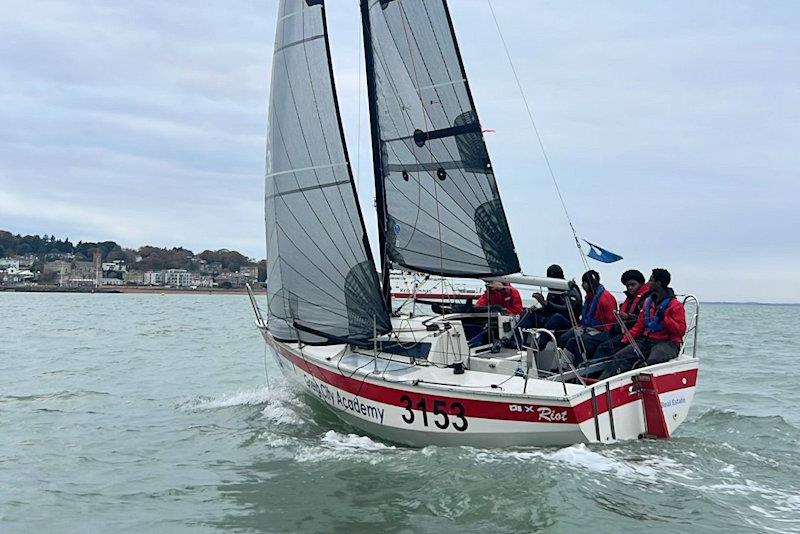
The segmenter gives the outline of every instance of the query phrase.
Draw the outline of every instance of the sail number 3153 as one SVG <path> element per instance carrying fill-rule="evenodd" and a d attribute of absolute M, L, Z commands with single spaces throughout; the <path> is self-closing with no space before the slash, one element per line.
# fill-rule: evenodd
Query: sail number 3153
<path fill-rule="evenodd" d="M 462 404 L 458 402 L 453 402 L 449 403 L 449 415 L 448 412 L 448 402 L 441 400 L 434 400 L 430 408 L 431 417 L 430 418 L 435 426 L 441 429 L 445 429 L 451 426 L 457 431 L 465 431 L 468 427 L 468 422 L 465 416 L 465 410 Z M 403 421 L 408 424 L 413 424 L 416 417 L 414 409 L 421 411 L 422 422 L 425 427 L 429 427 L 429 409 L 428 402 L 425 397 L 421 397 L 415 406 L 412 400 L 408 395 L 401 395 L 400 400 L 404 406 L 406 413 L 402 415 Z"/>

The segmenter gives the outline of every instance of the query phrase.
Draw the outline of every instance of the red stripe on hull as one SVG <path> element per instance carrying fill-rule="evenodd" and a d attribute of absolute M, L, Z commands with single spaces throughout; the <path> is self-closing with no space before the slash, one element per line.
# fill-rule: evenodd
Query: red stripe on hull
<path fill-rule="evenodd" d="M 428 403 L 439 400 L 446 402 L 445 410 L 449 414 L 458 414 L 450 406 L 453 401 L 463 405 L 465 412 L 472 417 L 491 419 L 536 422 L 580 424 L 594 417 L 591 398 L 574 406 L 529 404 L 525 403 L 510 403 L 503 401 L 488 401 L 443 396 L 428 392 L 421 394 L 405 389 L 399 389 L 369 383 L 364 379 L 351 378 L 324 368 L 308 361 L 273 341 L 273 348 L 291 363 L 320 380 L 330 385 L 354 395 L 385 404 L 403 407 L 407 407 L 407 401 L 400 401 L 401 396 L 409 396 L 414 407 L 424 396 Z M 697 377 L 697 368 L 655 377 L 660 394 L 695 386 Z M 641 399 L 639 392 L 631 391 L 632 382 L 628 382 L 624 385 L 610 390 L 614 409 Z M 605 413 L 608 409 L 605 387 L 596 388 L 597 415 Z M 549 409 L 551 415 L 549 419 L 541 416 L 539 408 Z M 563 418 L 553 418 L 552 414 L 564 414 Z M 512 406 L 520 408 L 512 410 Z"/>

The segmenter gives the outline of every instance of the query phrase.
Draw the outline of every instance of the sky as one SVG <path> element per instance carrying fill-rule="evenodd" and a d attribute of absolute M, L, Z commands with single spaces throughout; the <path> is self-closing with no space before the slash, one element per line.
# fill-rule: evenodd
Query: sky
<path fill-rule="evenodd" d="M 800 236 L 800 6 L 794 2 L 578 2 L 491 0 L 578 235 L 625 256 L 612 266 L 592 262 L 609 288 L 619 289 L 619 274 L 626 269 L 669 268 L 677 291 L 694 293 L 706 301 L 800 302 Z M 227 247 L 261 259 L 264 255 L 263 190 L 267 103 L 277 0 L 211 2 L 6 0 L 0 18 L 0 229 L 87 241 L 112 239 L 125 246 L 184 246 L 194 251 Z M 486 140 L 524 273 L 541 274 L 550 263 L 561 263 L 569 276 L 579 278 L 583 268 L 486 0 L 450 0 L 451 13 L 482 126 L 493 129 Z M 348 146 L 374 248 L 375 229 L 369 127 L 357 0 L 327 0 L 327 11 L 335 74 Z"/>

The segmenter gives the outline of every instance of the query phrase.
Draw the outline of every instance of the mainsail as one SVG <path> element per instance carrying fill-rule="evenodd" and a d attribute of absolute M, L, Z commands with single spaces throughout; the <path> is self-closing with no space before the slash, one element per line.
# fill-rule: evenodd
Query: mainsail
<path fill-rule="evenodd" d="M 518 272 L 520 268 L 456 41 L 446 2 L 442 0 L 361 0 L 372 129 L 379 225 L 385 257 L 395 263 L 418 271 L 459 277 L 481 277 L 502 275 Z"/>
<path fill-rule="evenodd" d="M 265 217 L 267 242 L 268 324 L 271 334 L 279 340 L 312 343 L 367 343 L 375 332 L 382 335 L 392 328 L 378 280 L 356 195 L 342 130 L 332 73 L 323 2 L 319 0 L 280 0 L 273 61 L 269 109 L 266 166 Z"/>

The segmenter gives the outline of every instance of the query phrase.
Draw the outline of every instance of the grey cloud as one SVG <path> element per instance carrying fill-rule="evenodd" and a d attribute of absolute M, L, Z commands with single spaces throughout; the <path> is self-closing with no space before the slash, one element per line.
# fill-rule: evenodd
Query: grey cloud
<path fill-rule="evenodd" d="M 749 285 L 748 273 L 766 268 L 787 286 L 800 249 L 796 235 L 800 130 L 799 8 L 790 3 L 728 2 L 724 4 L 607 2 L 595 5 L 517 1 L 493 2 L 578 230 L 626 256 L 625 264 L 601 267 L 612 286 L 622 268 L 667 265 L 681 285 L 712 299 L 800 298 L 798 293 L 765 292 Z M 118 3 L 66 1 L 5 3 L 0 54 L 0 227 L 22 232 L 54 233 L 78 239 L 118 239 L 131 246 L 148 242 L 197 249 L 226 246 L 263 256 L 263 175 L 267 96 L 276 2 L 181 3 L 147 2 Z M 517 247 L 527 272 L 539 272 L 556 260 L 577 276 L 582 268 L 484 1 L 455 0 L 450 6 L 482 123 L 496 131 L 487 138 Z M 359 86 L 360 28 L 356 2 L 328 1 L 328 17 L 344 126 L 368 224 L 374 233 L 369 129 L 363 80 Z"/>

